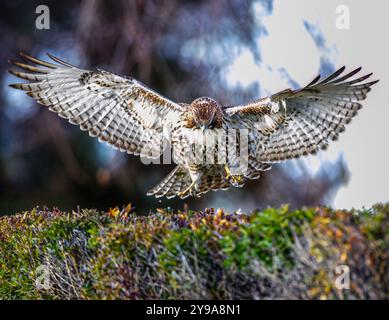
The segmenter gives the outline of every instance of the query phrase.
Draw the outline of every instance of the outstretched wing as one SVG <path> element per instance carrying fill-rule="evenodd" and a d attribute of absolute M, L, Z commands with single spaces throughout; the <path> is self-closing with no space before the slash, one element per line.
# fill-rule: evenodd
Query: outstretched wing
<path fill-rule="evenodd" d="M 24 90 L 39 103 L 48 106 L 49 110 L 53 111 L 73 124 L 79 125 L 82 130 L 88 131 L 91 136 L 95 136 L 122 151 L 132 154 L 154 157 L 158 157 L 162 151 L 161 145 L 164 127 L 176 122 L 181 112 L 183 107 L 161 96 L 136 80 L 131 78 L 125 78 L 106 71 L 100 70 L 93 71 L 80 69 L 50 55 L 49 56 L 56 64 L 51 63 L 21 54 L 30 64 L 15 62 L 10 63 L 28 72 L 10 70 L 11 74 L 28 81 L 27 83 L 10 84 L 11 87 Z"/>
<path fill-rule="evenodd" d="M 229 115 L 232 125 L 238 127 L 251 127 L 251 138 L 256 145 L 250 154 L 261 162 L 276 162 L 309 154 L 314 154 L 319 150 L 327 147 L 330 140 L 336 140 L 339 134 L 345 130 L 345 125 L 349 123 L 361 107 L 360 101 L 365 99 L 372 85 L 379 81 L 364 82 L 372 75 L 370 74 L 351 80 L 349 79 L 361 71 L 361 67 L 347 74 L 342 75 L 346 67 L 343 67 L 320 82 L 320 75 L 305 87 L 295 91 L 288 89 L 263 99 L 245 105 L 225 108 L 225 112 Z"/>

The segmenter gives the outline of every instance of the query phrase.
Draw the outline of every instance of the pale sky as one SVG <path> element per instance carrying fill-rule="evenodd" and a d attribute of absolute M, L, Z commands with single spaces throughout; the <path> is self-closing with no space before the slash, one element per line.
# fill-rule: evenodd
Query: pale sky
<path fill-rule="evenodd" d="M 340 189 L 333 205 L 338 208 L 358 208 L 389 200 L 389 151 L 387 147 L 389 139 L 389 98 L 385 89 L 389 81 L 389 46 L 387 42 L 389 2 L 380 0 L 367 1 L 361 0 L 344 1 L 332 0 L 295 0 L 291 1 L 275 0 L 273 14 L 260 18 L 269 34 L 258 39 L 261 52 L 262 61 L 257 64 L 249 50 L 243 49 L 233 64 L 229 67 L 226 79 L 229 84 L 247 86 L 259 80 L 263 94 L 270 94 L 291 86 L 279 68 L 284 68 L 292 79 L 301 85 L 305 85 L 315 77 L 320 69 L 320 57 L 321 53 L 337 67 L 345 65 L 350 71 L 362 65 L 362 72 L 367 73 L 374 72 L 374 79 L 381 79 L 363 103 L 364 107 L 340 137 L 339 141 L 331 144 L 329 149 L 315 157 L 308 157 L 306 161 L 316 171 L 320 166 L 321 161 L 336 160 L 342 153 L 352 176 L 348 185 Z M 350 13 L 350 30 L 338 30 L 336 23 L 339 14 L 336 13 L 337 6 L 346 5 Z M 304 25 L 304 21 L 315 26 L 325 39 L 325 48 L 320 51 Z"/>

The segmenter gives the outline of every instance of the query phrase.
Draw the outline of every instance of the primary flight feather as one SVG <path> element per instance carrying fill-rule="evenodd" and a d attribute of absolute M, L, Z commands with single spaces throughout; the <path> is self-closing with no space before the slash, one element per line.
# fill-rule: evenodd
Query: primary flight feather
<path fill-rule="evenodd" d="M 167 146 L 171 147 L 173 158 L 177 165 L 169 175 L 150 191 L 148 195 L 185 198 L 190 195 L 199 196 L 210 190 L 227 189 L 231 186 L 242 187 L 248 179 L 258 179 L 261 171 L 269 170 L 272 163 L 315 153 L 328 146 L 329 141 L 335 140 L 361 107 L 360 103 L 378 80 L 366 81 L 371 75 L 357 76 L 361 67 L 345 74 L 345 66 L 321 81 L 319 76 L 301 90 L 288 89 L 244 105 L 234 106 L 223 106 L 210 97 L 200 97 L 189 104 L 172 102 L 133 78 L 119 76 L 107 71 L 98 69 L 94 71 L 80 69 L 51 55 L 52 63 L 21 54 L 28 63 L 10 62 L 24 71 L 10 70 L 12 74 L 29 82 L 14 84 L 10 87 L 23 90 L 38 102 L 95 137 L 124 152 L 148 158 L 158 158 Z"/>

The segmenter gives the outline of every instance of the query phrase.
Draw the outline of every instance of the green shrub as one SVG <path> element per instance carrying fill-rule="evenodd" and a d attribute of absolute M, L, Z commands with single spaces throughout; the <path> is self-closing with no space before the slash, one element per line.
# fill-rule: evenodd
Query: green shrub
<path fill-rule="evenodd" d="M 130 204 L 121 210 L 117 208 L 104 212 L 89 210 L 68 213 L 58 210 L 36 209 L 21 214 L 0 218 L 0 299 L 201 299 L 313 298 L 322 299 L 389 298 L 389 227 L 389 205 L 377 205 L 370 210 L 352 211 L 336 211 L 325 208 L 304 209 L 292 211 L 286 206 L 277 209 L 271 208 L 250 214 L 229 214 L 219 210 L 207 209 L 203 212 L 159 210 L 146 216 L 137 215 Z M 340 264 L 349 266 L 351 274 L 350 290 L 338 290 L 335 285 L 335 269 Z M 40 266 L 48 273 L 48 287 L 38 287 L 36 281 L 40 279 Z"/>

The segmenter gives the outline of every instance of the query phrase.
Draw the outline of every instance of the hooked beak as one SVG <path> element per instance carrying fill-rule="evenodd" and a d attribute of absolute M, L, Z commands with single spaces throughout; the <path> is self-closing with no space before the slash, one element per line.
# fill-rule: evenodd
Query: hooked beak
<path fill-rule="evenodd" d="M 203 134 L 206 129 L 206 125 L 202 125 L 200 128 L 202 132 Z"/>

